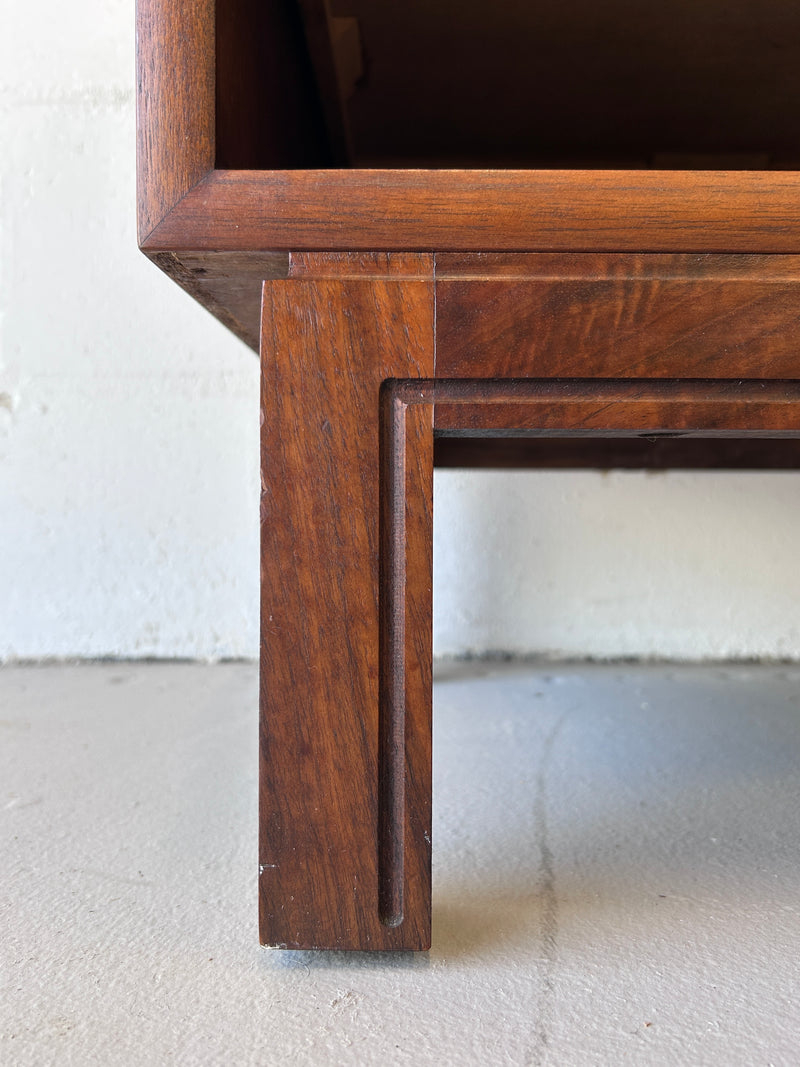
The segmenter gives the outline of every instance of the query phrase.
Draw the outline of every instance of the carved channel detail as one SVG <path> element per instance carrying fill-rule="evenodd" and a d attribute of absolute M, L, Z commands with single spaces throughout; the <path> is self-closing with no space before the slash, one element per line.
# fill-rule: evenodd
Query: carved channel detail
<path fill-rule="evenodd" d="M 379 866 L 379 917 L 384 926 L 399 926 L 403 919 L 405 792 L 405 655 L 406 521 L 405 517 L 406 447 L 406 415 L 405 384 L 390 380 L 382 386 L 380 398 L 380 537 L 379 734 L 378 829 Z"/>
<path fill-rule="evenodd" d="M 408 431 L 408 408 L 420 405 L 433 405 L 435 436 L 511 436 L 623 438 L 673 436 L 783 439 L 800 438 L 800 381 L 725 380 L 479 379 L 387 379 L 380 392 L 380 639 L 378 791 L 379 915 L 384 926 L 399 927 L 404 919 L 404 860 L 406 845 L 407 719 L 406 715 L 408 526 L 407 480 L 414 464 L 412 435 Z"/>

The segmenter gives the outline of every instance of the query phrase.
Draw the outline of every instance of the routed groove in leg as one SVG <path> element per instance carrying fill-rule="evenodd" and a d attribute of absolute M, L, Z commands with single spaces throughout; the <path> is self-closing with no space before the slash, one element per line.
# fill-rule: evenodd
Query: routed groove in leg
<path fill-rule="evenodd" d="M 382 923 L 392 928 L 403 922 L 405 791 L 406 756 L 405 749 L 405 571 L 406 535 L 405 506 L 406 456 L 405 435 L 406 403 L 390 379 L 382 384 L 380 400 L 380 629 L 378 804 L 379 894 L 379 915 Z"/>

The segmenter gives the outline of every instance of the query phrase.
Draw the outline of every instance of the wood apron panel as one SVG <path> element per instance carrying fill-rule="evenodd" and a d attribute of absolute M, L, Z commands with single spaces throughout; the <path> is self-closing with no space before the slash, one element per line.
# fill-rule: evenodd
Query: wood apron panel
<path fill-rule="evenodd" d="M 534 377 L 789 379 L 800 376 L 800 256 L 654 255 L 443 255 L 437 256 L 437 378 Z"/>

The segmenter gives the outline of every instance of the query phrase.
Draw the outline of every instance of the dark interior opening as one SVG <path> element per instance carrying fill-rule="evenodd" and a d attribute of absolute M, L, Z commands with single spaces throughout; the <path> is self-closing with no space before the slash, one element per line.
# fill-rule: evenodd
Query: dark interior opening
<path fill-rule="evenodd" d="M 800 4 L 795 0 L 402 0 L 230 0 L 217 5 L 217 166 L 237 168 L 284 169 L 320 167 L 545 167 L 725 169 L 800 169 Z"/>

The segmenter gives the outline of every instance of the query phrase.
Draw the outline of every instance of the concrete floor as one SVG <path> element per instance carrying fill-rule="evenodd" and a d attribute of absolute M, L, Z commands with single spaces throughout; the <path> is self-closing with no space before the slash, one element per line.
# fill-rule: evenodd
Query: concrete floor
<path fill-rule="evenodd" d="M 434 948 L 428 956 L 291 953 L 259 949 L 255 925 L 256 823 L 256 669 L 250 665 L 110 665 L 0 670 L 2 869 L 0 873 L 0 1064 L 104 1065 L 502 1064 L 793 1065 L 800 1061 L 800 667 L 440 667 L 436 689 Z"/>

